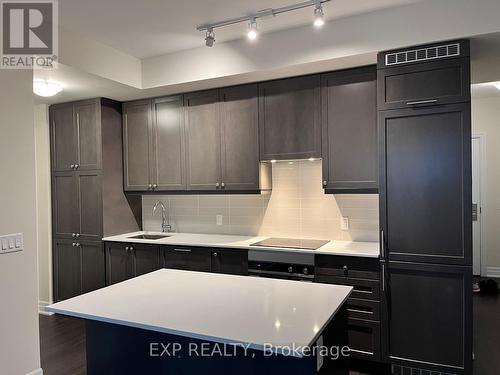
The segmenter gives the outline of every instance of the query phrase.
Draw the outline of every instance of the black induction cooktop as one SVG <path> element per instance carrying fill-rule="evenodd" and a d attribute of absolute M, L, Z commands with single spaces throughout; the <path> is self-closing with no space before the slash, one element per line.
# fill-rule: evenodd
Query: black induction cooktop
<path fill-rule="evenodd" d="M 326 244 L 330 242 L 329 240 L 298 239 L 288 238 L 269 238 L 249 245 L 251 246 L 268 247 L 272 247 L 289 248 L 311 250 L 315 250 Z"/>

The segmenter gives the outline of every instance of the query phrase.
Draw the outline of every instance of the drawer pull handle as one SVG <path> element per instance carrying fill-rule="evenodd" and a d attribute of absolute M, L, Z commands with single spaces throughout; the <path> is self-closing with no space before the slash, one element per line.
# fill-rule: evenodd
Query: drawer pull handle
<path fill-rule="evenodd" d="M 186 249 L 174 248 L 173 250 L 177 252 L 179 252 L 190 253 L 191 251 L 190 249 Z"/>
<path fill-rule="evenodd" d="M 353 289 L 354 291 L 363 293 L 372 294 L 373 292 L 371 288 L 370 287 L 354 286 L 353 285 Z"/>
<path fill-rule="evenodd" d="M 373 311 L 372 311 L 368 309 L 364 309 L 360 307 L 355 307 L 351 308 L 347 308 L 348 312 L 351 312 L 360 313 L 373 315 L 374 314 Z"/>
<path fill-rule="evenodd" d="M 412 101 L 408 102 L 407 101 L 406 105 L 419 105 L 428 104 L 432 104 L 437 102 L 437 99 L 433 99 L 431 100 Z"/>

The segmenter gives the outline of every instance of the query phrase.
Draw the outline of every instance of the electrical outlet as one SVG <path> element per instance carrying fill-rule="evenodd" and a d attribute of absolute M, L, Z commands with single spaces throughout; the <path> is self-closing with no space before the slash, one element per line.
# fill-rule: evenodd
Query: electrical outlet
<path fill-rule="evenodd" d="M 341 217 L 341 230 L 345 231 L 349 230 L 349 218 L 347 217 Z"/>
<path fill-rule="evenodd" d="M 216 225 L 221 226 L 222 226 L 223 222 L 223 216 L 219 214 L 220 215 L 216 215 Z"/>

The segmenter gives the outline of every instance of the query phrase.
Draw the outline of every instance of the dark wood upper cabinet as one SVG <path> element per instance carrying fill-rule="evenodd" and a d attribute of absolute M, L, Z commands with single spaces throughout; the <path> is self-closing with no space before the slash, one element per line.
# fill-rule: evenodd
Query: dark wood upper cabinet
<path fill-rule="evenodd" d="M 389 262 L 384 266 L 387 278 L 386 287 L 385 311 L 383 315 L 384 336 L 382 341 L 386 360 L 398 364 L 445 373 L 472 374 L 472 294 L 471 290 L 472 276 L 469 267 L 445 266 L 396 262 Z"/>
<path fill-rule="evenodd" d="M 460 59 L 445 60 L 391 68 L 379 70 L 378 77 L 378 110 L 406 108 L 418 105 L 437 105 L 470 101 L 470 65 L 468 57 Z"/>
<path fill-rule="evenodd" d="M 52 156 L 52 169 L 57 172 L 64 171 L 70 171 L 74 169 L 72 166 L 77 162 L 77 129 L 75 124 L 73 106 L 72 102 L 63 104 L 54 105 L 50 107 Z"/>
<path fill-rule="evenodd" d="M 222 189 L 231 190 L 256 190 L 260 188 L 259 151 L 258 128 L 258 90 L 257 85 L 247 85 L 227 88 L 220 91 L 221 101 L 221 153 Z"/>
<path fill-rule="evenodd" d="M 151 182 L 151 167 L 150 163 L 151 157 L 151 150 L 150 148 L 152 136 L 152 125 L 151 102 L 147 100 L 131 102 L 123 104 L 123 128 L 124 172 L 124 191 L 145 191 L 150 190 Z"/>
<path fill-rule="evenodd" d="M 186 116 L 186 160 L 187 164 L 186 173 L 188 190 L 216 190 L 220 188 L 221 182 L 221 168 L 220 159 L 221 151 L 219 90 L 211 90 L 207 91 L 187 94 L 184 97 Z"/>
<path fill-rule="evenodd" d="M 74 105 L 74 109 L 76 118 L 76 122 L 78 141 L 78 170 L 93 170 L 101 168 L 101 149 L 102 151 L 101 142 L 100 109 L 99 100 L 87 100 L 89 101 L 78 102 Z"/>
<path fill-rule="evenodd" d="M 380 206 L 381 228 L 383 232 L 382 256 L 390 260 L 471 265 L 471 150 L 470 103 L 425 108 L 388 111 L 379 113 L 380 167 L 381 171 Z"/>
<path fill-rule="evenodd" d="M 266 82 L 259 85 L 259 120 L 260 142 L 260 160 L 279 160 L 313 158 L 321 158 L 321 124 L 320 75 L 313 75 Z"/>
<path fill-rule="evenodd" d="M 152 169 L 151 167 L 152 175 L 151 181 L 154 185 L 154 190 L 184 190 L 186 186 L 185 165 L 185 140 L 184 119 L 183 96 L 170 97 L 154 99 L 152 103 L 153 112 L 152 143 Z"/>
<path fill-rule="evenodd" d="M 323 187 L 327 192 L 338 193 L 378 193 L 377 130 L 377 80 L 376 66 L 329 73 L 322 75 L 322 121 Z"/>

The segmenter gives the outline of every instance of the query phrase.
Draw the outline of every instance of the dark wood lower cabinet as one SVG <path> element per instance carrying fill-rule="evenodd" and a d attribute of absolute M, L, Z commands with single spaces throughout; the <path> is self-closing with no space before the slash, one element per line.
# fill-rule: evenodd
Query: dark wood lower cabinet
<path fill-rule="evenodd" d="M 54 272 L 54 297 L 55 301 L 59 301 L 74 297 L 78 295 L 98 289 L 105 286 L 105 260 L 102 242 L 77 242 L 69 240 L 56 240 L 54 242 L 53 260 Z"/>
<path fill-rule="evenodd" d="M 189 247 L 181 246 L 171 246 L 163 247 L 163 267 L 168 268 L 186 270 L 194 271 L 211 272 L 211 250 L 207 248 Z"/>
<path fill-rule="evenodd" d="M 384 359 L 391 363 L 408 367 L 454 374 L 472 374 L 472 269 L 467 267 L 425 264 L 419 263 L 389 262 L 385 264 L 386 283 L 383 317 L 383 339 Z"/>
<path fill-rule="evenodd" d="M 133 244 L 121 243 L 115 243 L 107 242 L 106 245 L 107 284 L 110 285 L 147 273 L 154 271 L 160 268 L 159 247 L 154 245 Z"/>
<path fill-rule="evenodd" d="M 215 249 L 217 250 L 212 250 L 211 271 L 215 273 L 231 274 L 236 275 L 248 275 L 248 252 L 244 250 L 234 249 Z"/>

